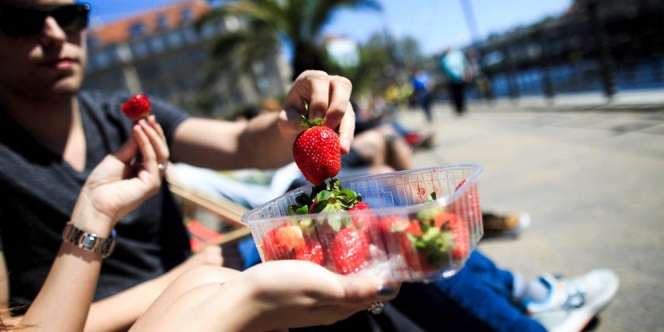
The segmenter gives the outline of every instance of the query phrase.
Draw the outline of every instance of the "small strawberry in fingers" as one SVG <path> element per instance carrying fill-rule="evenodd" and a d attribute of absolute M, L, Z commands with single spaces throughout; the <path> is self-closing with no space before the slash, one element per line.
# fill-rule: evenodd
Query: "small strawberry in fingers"
<path fill-rule="evenodd" d="M 293 152 L 294 160 L 306 179 L 315 185 L 320 185 L 325 180 L 333 177 L 337 175 L 341 166 L 341 155 L 339 137 L 335 131 L 328 127 L 321 125 L 322 119 L 311 121 L 305 119 L 303 122 L 309 127 L 298 135 L 293 144 Z"/>
<path fill-rule="evenodd" d="M 130 119 L 135 122 L 141 119 L 145 118 L 150 115 L 151 109 L 151 104 L 149 99 L 147 96 L 140 94 L 133 96 L 122 105 L 121 109 L 124 114 Z"/>

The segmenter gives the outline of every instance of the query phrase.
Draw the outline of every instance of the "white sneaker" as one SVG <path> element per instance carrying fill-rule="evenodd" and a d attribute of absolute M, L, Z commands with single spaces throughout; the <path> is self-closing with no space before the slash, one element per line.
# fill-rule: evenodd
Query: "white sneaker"
<path fill-rule="evenodd" d="M 541 323 L 550 332 L 579 332 L 589 323 L 591 319 L 606 307 L 616 294 L 619 286 L 618 276 L 611 270 L 594 270 L 584 275 L 572 278 L 558 279 L 551 276 L 541 276 L 540 281 L 551 290 L 546 301 L 535 303 L 525 303 L 526 309 L 533 318 Z"/>

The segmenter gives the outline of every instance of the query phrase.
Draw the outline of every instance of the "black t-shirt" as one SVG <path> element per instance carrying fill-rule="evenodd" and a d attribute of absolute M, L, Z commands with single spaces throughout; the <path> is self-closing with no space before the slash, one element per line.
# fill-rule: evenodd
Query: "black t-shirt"
<path fill-rule="evenodd" d="M 0 110 L 0 243 L 4 253 L 9 274 L 10 296 L 10 306 L 22 307 L 17 313 L 25 310 L 34 299 L 43 284 L 60 246 L 62 230 L 69 219 L 74 205 L 85 180 L 95 166 L 108 154 L 117 150 L 129 137 L 132 124 L 119 111 L 123 96 L 106 96 L 101 94 L 81 93 L 78 97 L 86 142 L 86 166 L 83 172 L 76 171 L 59 155 L 54 154 L 38 143 L 4 111 Z M 104 261 L 95 297 L 99 299 L 109 296 L 160 275 L 186 259 L 190 254 L 187 234 L 182 221 L 181 214 L 165 183 L 160 193 L 149 199 L 137 209 L 121 220 L 116 227 L 117 243 L 114 253 Z M 188 117 L 185 113 L 163 102 L 153 101 L 153 113 L 163 128 L 170 144 L 176 128 Z M 33 121 L 40 121 L 37 115 Z"/>

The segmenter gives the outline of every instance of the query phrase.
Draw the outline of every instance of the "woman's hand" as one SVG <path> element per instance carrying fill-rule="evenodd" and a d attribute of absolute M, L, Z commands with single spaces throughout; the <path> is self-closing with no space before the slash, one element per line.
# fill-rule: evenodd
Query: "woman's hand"
<path fill-rule="evenodd" d="M 84 185 L 73 212 L 72 221 L 77 227 L 104 237 L 108 236 L 118 220 L 140 205 L 144 200 L 158 192 L 161 184 L 161 173 L 158 165 L 168 163 L 169 153 L 163 132 L 152 116 L 147 120 L 140 120 L 132 129 L 132 136 L 124 146 L 117 152 L 108 156 L 94 169 Z M 136 159 L 139 151 L 142 159 Z M 132 160 L 140 161 L 132 164 Z"/>
<path fill-rule="evenodd" d="M 342 153 L 348 153 L 354 135 L 355 121 L 355 115 L 350 100 L 352 85 L 348 79 L 340 76 L 332 76 L 322 71 L 309 70 L 300 74 L 293 84 L 286 98 L 286 109 L 280 114 L 279 125 L 282 133 L 287 137 L 293 137 L 302 130 L 300 115 L 306 115 L 311 119 L 324 118 L 324 125 L 336 130 L 338 128 Z"/>
<path fill-rule="evenodd" d="M 287 260 L 270 262 L 258 265 L 242 273 L 238 279 L 245 283 L 251 291 L 252 304 L 258 311 L 258 315 L 250 325 L 250 329 L 263 330 L 282 329 L 318 325 L 327 325 L 346 318 L 354 313 L 369 308 L 374 301 L 389 301 L 398 293 L 398 284 L 387 285 L 380 279 L 367 275 L 343 276 L 332 272 L 318 265 L 304 261 Z"/>

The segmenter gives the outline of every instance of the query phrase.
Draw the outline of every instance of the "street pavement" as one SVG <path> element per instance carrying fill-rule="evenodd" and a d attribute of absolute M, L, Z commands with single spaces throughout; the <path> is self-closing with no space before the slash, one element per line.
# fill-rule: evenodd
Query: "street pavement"
<path fill-rule="evenodd" d="M 410 128 L 430 128 L 435 130 L 435 148 L 415 153 L 416 166 L 421 167 L 451 163 L 479 163 L 485 168 L 480 180 L 480 197 L 483 210 L 527 212 L 532 216 L 531 226 L 517 239 L 494 239 L 482 242 L 479 248 L 501 266 L 532 277 L 545 272 L 568 275 L 581 274 L 595 268 L 611 268 L 619 275 L 621 284 L 617 297 L 601 315 L 595 331 L 664 331 L 664 110 L 651 110 L 647 112 L 611 111 L 548 111 L 543 108 L 475 107 L 464 117 L 456 118 L 448 107 L 439 105 L 435 108 L 436 118 L 432 124 L 425 123 L 422 112 L 405 112 L 399 117 Z"/>

